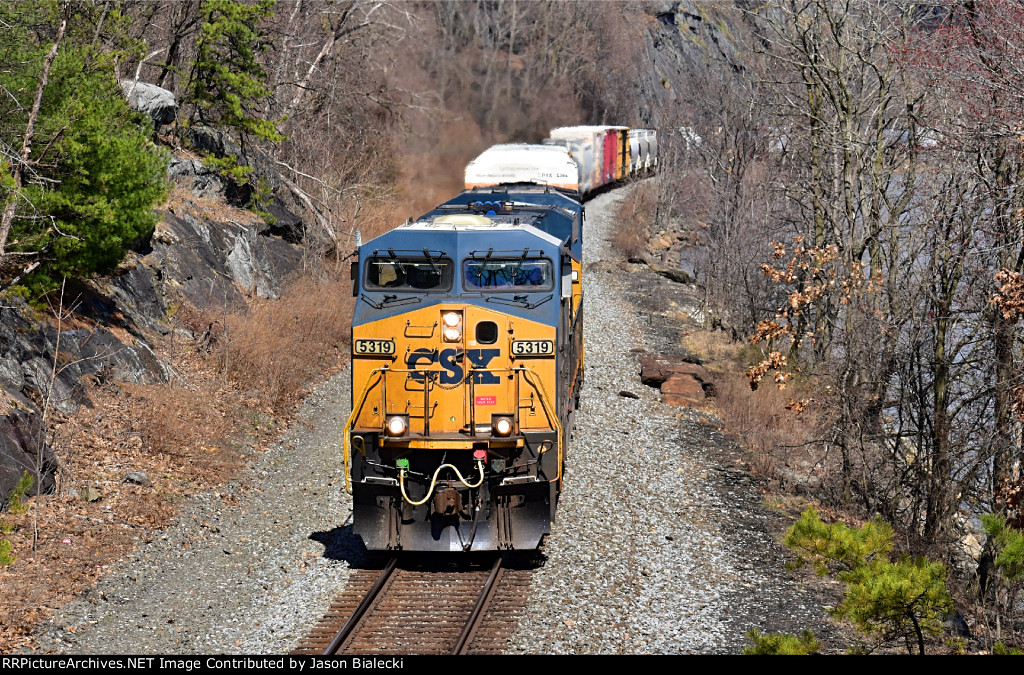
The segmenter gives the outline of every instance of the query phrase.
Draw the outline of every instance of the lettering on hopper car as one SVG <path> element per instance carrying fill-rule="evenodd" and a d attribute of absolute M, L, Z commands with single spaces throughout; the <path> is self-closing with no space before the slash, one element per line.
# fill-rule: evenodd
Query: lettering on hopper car
<path fill-rule="evenodd" d="M 444 385 L 460 384 L 465 379 L 465 370 L 460 362 L 463 355 L 470 361 L 472 369 L 486 369 L 491 362 L 500 355 L 500 349 L 472 349 L 463 351 L 459 348 L 450 348 L 439 351 L 423 348 L 410 351 L 406 359 L 406 365 L 411 370 L 426 370 L 436 363 L 443 369 L 440 376 L 440 383 Z M 501 382 L 497 374 L 489 372 L 480 372 L 475 374 L 475 384 L 496 384 Z M 414 381 L 423 382 L 426 377 L 425 373 L 412 373 L 408 376 Z"/>

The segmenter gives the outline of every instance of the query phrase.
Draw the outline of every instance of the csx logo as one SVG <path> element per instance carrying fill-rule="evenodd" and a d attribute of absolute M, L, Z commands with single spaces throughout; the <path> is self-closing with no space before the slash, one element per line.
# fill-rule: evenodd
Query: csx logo
<path fill-rule="evenodd" d="M 406 364 L 410 370 L 427 369 L 430 365 L 437 363 L 441 366 L 440 383 L 449 385 L 461 383 L 466 375 L 463 366 L 463 355 L 469 360 L 473 369 L 486 369 L 489 363 L 500 354 L 500 349 L 478 349 L 464 350 L 453 348 L 446 349 L 439 351 L 422 348 L 410 352 L 407 357 Z M 496 384 L 501 382 L 496 373 L 489 372 L 475 373 L 474 378 L 476 384 Z M 413 373 L 409 376 L 411 380 L 423 382 L 425 378 L 425 373 Z"/>

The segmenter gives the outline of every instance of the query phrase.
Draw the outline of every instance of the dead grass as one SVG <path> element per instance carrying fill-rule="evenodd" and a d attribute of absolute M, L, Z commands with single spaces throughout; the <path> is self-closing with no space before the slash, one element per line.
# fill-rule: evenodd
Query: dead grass
<path fill-rule="evenodd" d="M 317 281 L 306 277 L 293 282 L 278 300 L 258 302 L 249 313 L 229 317 L 227 324 L 228 333 L 224 353 L 225 363 L 233 381 L 244 387 L 256 389 L 276 410 L 295 402 L 313 380 L 339 368 L 348 352 L 351 332 L 352 300 L 350 282 L 331 279 Z"/>
<path fill-rule="evenodd" d="M 684 334 L 682 343 L 685 348 L 696 355 L 703 361 L 709 363 L 720 363 L 723 367 L 730 366 L 738 369 L 748 350 L 748 346 L 743 342 L 731 340 L 725 332 L 717 330 L 695 330 Z"/>
<path fill-rule="evenodd" d="M 255 299 L 249 309 L 222 316 L 187 311 L 182 318 L 198 334 L 210 333 L 202 338 L 207 367 L 219 374 L 222 379 L 250 392 L 273 411 L 281 412 L 298 400 L 312 381 L 340 367 L 347 355 L 350 341 L 352 307 L 351 284 L 346 275 L 343 281 L 338 275 L 303 276 L 289 283 L 278 300 Z"/>
<path fill-rule="evenodd" d="M 656 209 L 656 192 L 650 183 L 636 185 L 630 191 L 628 197 L 621 202 L 615 213 L 615 226 L 611 241 L 613 248 L 631 262 L 643 262 Z"/>
<path fill-rule="evenodd" d="M 216 222 L 237 222 L 244 226 L 258 225 L 262 223 L 262 219 L 255 212 L 230 206 L 220 199 L 210 199 L 198 196 L 191 190 L 191 186 L 176 181 L 165 203 L 161 208 L 172 213 L 187 213 L 197 217 Z"/>
<path fill-rule="evenodd" d="M 55 414 L 48 440 L 61 462 L 56 494 L 31 498 L 27 512 L 0 516 L 17 561 L 0 569 L 0 585 L 4 590 L 5 610 L 0 621 L 0 653 L 35 647 L 30 634 L 51 612 L 93 585 L 107 569 L 153 531 L 165 527 L 184 498 L 229 480 L 252 454 L 275 433 L 276 428 L 256 405 L 258 399 L 229 384 L 188 355 L 189 349 L 180 349 L 172 363 L 178 375 L 172 384 L 149 386 L 127 384 L 86 387 L 93 405 L 70 416 Z M 125 480 L 130 472 L 143 472 L 149 484 L 139 485 Z M 33 549 L 32 533 L 38 517 L 38 536 Z M 84 498 L 93 491 L 96 501 Z"/>
<path fill-rule="evenodd" d="M 728 428 L 739 435 L 750 452 L 752 464 L 761 475 L 778 479 L 796 474 L 810 474 L 816 464 L 815 451 L 816 408 L 810 407 L 798 413 L 793 404 L 803 399 L 796 387 L 781 391 L 773 386 L 762 386 L 756 391 L 751 390 L 747 378 L 741 373 L 732 372 L 724 376 L 719 387 L 716 402 Z"/>
<path fill-rule="evenodd" d="M 695 330 L 685 334 L 682 341 L 684 347 L 698 356 L 717 377 L 715 404 L 728 429 L 739 436 L 748 452 L 752 467 L 761 475 L 783 483 L 798 477 L 807 477 L 820 471 L 818 433 L 821 411 L 814 399 L 814 382 L 808 379 L 791 381 L 783 391 L 772 384 L 763 384 L 754 392 L 745 373 L 751 363 L 757 360 L 755 352 L 746 341 L 733 341 L 722 331 Z"/>
<path fill-rule="evenodd" d="M 2 514 L 3 534 L 13 545 L 14 564 L 0 568 L 0 587 L 4 588 L 5 610 L 0 621 L 0 653 L 35 647 L 30 634 L 51 612 L 93 585 L 111 565 L 134 548 L 138 540 L 166 526 L 186 497 L 229 481 L 261 447 L 273 439 L 311 383 L 342 364 L 348 353 L 352 301 L 346 266 L 344 277 L 308 276 L 292 281 L 278 300 L 255 301 L 249 311 L 214 319 L 214 329 L 205 340 L 200 330 L 195 341 L 167 340 L 158 351 L 171 359 L 175 374 L 170 384 L 151 386 L 127 384 L 87 385 L 94 405 L 71 416 L 57 415 L 49 434 L 61 466 L 56 495 L 32 498 L 26 514 Z M 182 308 L 177 319 L 205 328 L 207 316 Z M 130 472 L 144 472 L 149 484 L 141 486 L 125 480 Z M 32 539 L 34 518 L 38 517 L 39 531 L 34 549 Z M 97 502 L 84 499 L 88 488 L 98 496 Z"/>

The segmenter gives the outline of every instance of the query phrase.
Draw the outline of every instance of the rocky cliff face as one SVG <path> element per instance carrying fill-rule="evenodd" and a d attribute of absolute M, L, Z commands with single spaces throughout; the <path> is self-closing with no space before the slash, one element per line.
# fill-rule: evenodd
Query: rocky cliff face
<path fill-rule="evenodd" d="M 17 299 L 6 300 L 0 310 L 0 503 L 7 498 L 23 470 L 35 474 L 37 463 L 41 466 L 41 490 L 53 488 L 54 454 L 46 445 L 40 417 L 45 404 L 66 413 L 90 402 L 83 380 L 148 384 L 167 381 L 171 371 L 150 346 L 150 338 L 172 330 L 168 314 L 184 303 L 203 311 L 244 309 L 247 297 L 275 298 L 284 279 L 294 270 L 302 255 L 298 247 L 276 235 L 257 215 L 227 206 L 224 195 L 229 186 L 206 171 L 198 160 L 187 160 L 193 171 L 177 171 L 179 184 L 151 239 L 127 258 L 116 275 L 66 287 L 63 301 L 65 308 L 73 308 L 75 313 L 58 328 L 52 312 L 38 310 Z M 278 228 L 283 221 L 291 231 L 301 231 L 301 221 L 277 199 Z M 196 166 L 205 180 L 196 180 Z"/>
<path fill-rule="evenodd" d="M 689 101 L 705 93 L 694 88 L 706 86 L 709 81 L 728 86 L 731 77 L 743 77 L 747 67 L 744 53 L 737 36 L 749 30 L 750 16 L 743 9 L 745 2 L 723 3 L 696 2 L 692 0 L 653 3 L 647 10 L 657 19 L 654 27 L 646 33 L 647 52 L 649 59 L 649 77 L 639 83 L 638 104 L 641 110 L 641 119 L 664 134 L 671 134 L 674 126 L 691 125 L 686 118 Z"/>

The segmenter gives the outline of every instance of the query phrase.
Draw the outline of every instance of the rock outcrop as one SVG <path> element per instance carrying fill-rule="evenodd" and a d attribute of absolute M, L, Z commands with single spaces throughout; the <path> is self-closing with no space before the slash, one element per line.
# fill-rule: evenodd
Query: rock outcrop
<path fill-rule="evenodd" d="M 23 473 L 26 472 L 34 478 L 38 475 L 42 481 L 37 487 L 39 491 L 44 493 L 52 491 L 57 463 L 52 449 L 46 445 L 40 418 L 31 409 L 29 402 L 22 397 L 0 390 L 0 421 L 0 494 L 6 499 L 15 488 Z"/>
<path fill-rule="evenodd" d="M 663 2 L 652 8 L 658 25 L 646 34 L 647 48 L 651 63 L 650 76 L 637 84 L 639 91 L 636 97 L 643 123 L 659 130 L 659 134 L 681 134 L 688 142 L 699 142 L 699 137 L 690 127 L 680 127 L 678 118 L 664 119 L 664 111 L 677 111 L 688 102 L 694 77 L 708 77 L 729 87 L 728 77 L 743 77 L 746 69 L 745 56 L 734 35 L 748 28 L 743 25 L 750 17 L 731 3 L 700 3 L 693 0 L 679 0 L 675 2 Z"/>
<path fill-rule="evenodd" d="M 646 385 L 660 389 L 662 401 L 671 405 L 690 406 L 699 405 L 707 398 L 715 395 L 714 380 L 702 365 L 680 359 L 651 355 L 641 356 L 641 381 Z"/>
<path fill-rule="evenodd" d="M 280 192 L 267 195 L 274 224 L 269 224 L 252 212 L 228 206 L 231 198 L 244 205 L 248 200 L 244 190 L 193 156 L 178 155 L 171 162 L 169 174 L 178 186 L 173 206 L 167 208 L 152 237 L 131 252 L 115 274 L 85 283 L 68 284 L 62 301 L 65 309 L 74 306 L 75 322 L 59 330 L 46 312 L 35 309 L 19 298 L 6 298 L 0 310 L 0 506 L 24 469 L 41 466 L 45 475 L 39 489 L 52 489 L 56 459 L 51 449 L 41 442 L 40 415 L 44 405 L 68 413 L 83 405 L 91 405 L 83 378 L 101 382 L 157 383 L 166 381 L 172 372 L 149 345 L 150 337 L 170 332 L 169 310 L 185 302 L 200 311 L 221 313 L 246 309 L 248 297 L 275 298 L 300 261 L 302 251 L 294 244 L 302 230 L 302 220 L 290 210 L 289 194 Z M 126 81 L 121 84 L 134 108 L 150 116 L 157 126 L 174 120 L 174 101 L 147 83 Z M 220 135 L 210 131 L 201 139 L 213 154 L 231 152 L 232 146 Z M 283 179 L 264 181 L 281 189 Z M 273 167 L 261 166 L 257 169 L 269 175 Z M 287 229 L 288 241 L 277 235 Z"/>
<path fill-rule="evenodd" d="M 135 80 L 124 79 L 119 83 L 132 109 L 146 115 L 152 119 L 156 129 L 175 120 L 177 111 L 176 101 L 173 93 L 156 85 Z"/>

